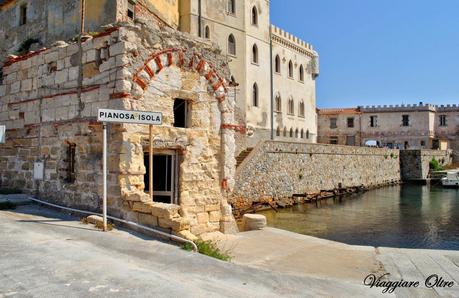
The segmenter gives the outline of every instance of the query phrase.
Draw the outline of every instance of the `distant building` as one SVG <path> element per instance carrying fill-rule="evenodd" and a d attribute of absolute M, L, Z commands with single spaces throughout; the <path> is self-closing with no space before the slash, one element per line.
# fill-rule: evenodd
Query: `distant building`
<path fill-rule="evenodd" d="M 421 103 L 417 105 L 374 106 L 340 109 L 318 109 L 318 142 L 336 144 L 361 146 L 370 141 L 375 141 L 378 145 L 391 148 L 410 149 L 443 149 L 450 148 L 454 150 L 457 160 L 459 147 L 459 105 L 434 105 Z"/>

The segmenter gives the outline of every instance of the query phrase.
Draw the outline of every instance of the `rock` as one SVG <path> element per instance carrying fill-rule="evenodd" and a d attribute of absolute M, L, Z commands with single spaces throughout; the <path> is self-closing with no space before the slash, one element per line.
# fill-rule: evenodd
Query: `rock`
<path fill-rule="evenodd" d="M 95 215 L 91 215 L 86 218 L 88 223 L 90 223 L 96 225 L 98 224 L 103 225 L 103 218 L 101 216 Z"/>
<path fill-rule="evenodd" d="M 263 229 L 267 225 L 267 221 L 265 216 L 264 215 L 256 214 L 245 214 L 243 217 L 243 223 L 244 231 L 259 230 Z"/>

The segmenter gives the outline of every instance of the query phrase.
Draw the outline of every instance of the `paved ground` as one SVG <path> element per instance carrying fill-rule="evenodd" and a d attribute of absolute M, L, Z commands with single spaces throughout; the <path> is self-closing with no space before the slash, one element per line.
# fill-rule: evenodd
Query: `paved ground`
<path fill-rule="evenodd" d="M 350 282 L 354 284 L 362 284 L 365 277 L 369 274 L 374 274 L 377 278 L 386 273 L 390 274 L 386 280 L 393 281 L 405 280 L 410 281 L 419 281 L 420 285 L 418 288 L 397 288 L 393 293 L 398 297 L 459 297 L 459 251 L 380 248 L 357 246 L 353 246 L 276 229 L 266 228 L 261 231 L 253 231 L 241 233 L 236 237 L 232 237 L 218 242 L 222 248 L 231 249 L 234 256 L 233 262 L 237 264 L 246 265 L 256 268 L 268 269 L 273 271 L 311 277 Z M 436 274 L 445 280 L 454 282 L 454 286 L 451 288 L 437 287 L 430 289 L 425 288 L 425 281 L 431 274 Z M 384 288 L 378 288 L 379 294 Z"/>
<path fill-rule="evenodd" d="M 103 297 L 107 296 L 122 297 L 305 297 L 330 296 L 335 297 L 380 296 L 379 289 L 369 290 L 356 281 L 323 278 L 269 271 L 265 269 L 223 262 L 197 254 L 184 251 L 179 248 L 156 240 L 146 239 L 124 231 L 115 230 L 107 233 L 101 232 L 79 222 L 77 218 L 69 217 L 50 209 L 30 205 L 20 207 L 12 211 L 0 211 L 0 297 Z"/>

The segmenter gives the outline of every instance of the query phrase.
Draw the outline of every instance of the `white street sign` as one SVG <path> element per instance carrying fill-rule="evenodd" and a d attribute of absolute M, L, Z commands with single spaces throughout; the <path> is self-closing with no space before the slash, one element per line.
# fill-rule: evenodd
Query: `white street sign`
<path fill-rule="evenodd" d="M 98 122 L 107 122 L 130 123 L 140 124 L 155 125 L 162 125 L 162 113 L 158 112 L 131 111 L 125 110 L 102 109 L 98 109 Z"/>
<path fill-rule="evenodd" d="M 0 144 L 3 143 L 5 143 L 6 126 L 4 125 L 0 125 Z"/>

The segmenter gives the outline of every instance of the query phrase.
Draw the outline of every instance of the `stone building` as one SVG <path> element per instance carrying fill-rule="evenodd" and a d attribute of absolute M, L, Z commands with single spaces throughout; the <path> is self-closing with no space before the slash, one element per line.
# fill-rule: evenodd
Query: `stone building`
<path fill-rule="evenodd" d="M 157 20 L 163 26 L 189 33 L 195 36 L 215 42 L 220 48 L 231 70 L 231 81 L 228 91 L 236 97 L 236 122 L 239 133 L 237 137 L 237 153 L 247 147 L 254 147 L 259 141 L 272 138 L 277 139 L 310 142 L 316 142 L 317 126 L 315 88 L 315 79 L 318 75 L 318 55 L 311 45 L 284 31 L 270 24 L 269 14 L 270 10 L 269 1 L 264 0 L 156 0 L 87 0 L 85 12 L 85 32 L 96 32 L 105 24 L 133 20 L 137 18 Z M 0 40 L 6 40 L 0 46 L 0 61 L 4 60 L 8 54 L 18 54 L 48 46 L 57 40 L 67 40 L 77 37 L 80 31 L 81 13 L 80 1 L 68 0 L 0 0 Z"/>
<path fill-rule="evenodd" d="M 318 142 L 321 143 L 357 146 L 362 145 L 361 134 L 361 111 L 357 108 L 343 108 L 341 109 L 320 109 L 317 111 L 318 115 Z"/>
<path fill-rule="evenodd" d="M 315 80 L 319 73 L 317 52 L 308 44 L 294 36 L 270 24 L 270 6 L 268 0 L 225 0 L 217 2 L 213 0 L 180 0 L 180 30 L 188 32 L 193 35 L 208 39 L 218 44 L 226 57 L 232 74 L 232 85 L 228 91 L 235 93 L 237 108 L 237 117 L 242 129 L 246 129 L 246 136 L 237 138 L 238 151 L 248 147 L 254 147 L 260 140 L 277 139 L 310 142 L 316 142 L 317 128 L 315 86 Z"/>
<path fill-rule="evenodd" d="M 6 125 L 6 144 L 0 144 L 0 188 L 17 188 L 58 204 L 100 211 L 102 191 L 102 125 L 96 121 L 98 108 L 163 112 L 163 125 L 153 127 L 154 167 L 153 186 L 148 186 L 148 126 L 132 124 L 109 124 L 108 209 L 110 214 L 151 226 L 162 228 L 191 239 L 204 234 L 217 231 L 227 232 L 235 230 L 234 221 L 226 197 L 234 185 L 235 158 L 234 122 L 234 98 L 228 95 L 229 70 L 224 57 L 215 46 L 169 27 L 162 19 L 153 14 L 149 17 L 138 18 L 136 22 L 111 25 L 77 41 L 61 42 L 49 47 L 7 58 L 3 66 L 3 77 L 0 87 L 0 124 Z M 27 4 L 27 16 L 44 12 L 43 1 L 19 1 Z M 18 9 L 14 1 L 2 1 L 2 16 Z M 153 187 L 155 195 L 153 202 L 145 191 Z M 42 44 L 49 44 L 52 39 L 44 39 Z"/>
<path fill-rule="evenodd" d="M 459 105 L 433 105 L 420 103 L 419 105 L 369 106 L 347 109 L 322 109 L 318 110 L 319 124 L 319 143 L 344 144 L 351 145 L 353 142 L 348 142 L 349 138 L 356 140 L 355 145 L 363 145 L 368 141 L 376 141 L 381 146 L 386 146 L 390 148 L 411 149 L 453 149 L 457 161 L 459 157 Z M 350 117 L 354 119 L 354 127 L 349 126 Z"/>

